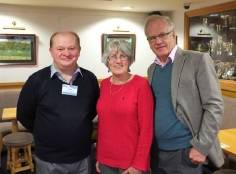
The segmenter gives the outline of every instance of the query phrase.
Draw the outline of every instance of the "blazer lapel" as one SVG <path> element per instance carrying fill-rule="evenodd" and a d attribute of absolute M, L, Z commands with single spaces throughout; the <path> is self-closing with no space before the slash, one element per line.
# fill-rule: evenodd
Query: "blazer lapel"
<path fill-rule="evenodd" d="M 176 52 L 174 61 L 173 66 L 172 72 L 171 87 L 172 101 L 174 109 L 176 108 L 176 103 L 177 99 L 178 91 L 179 84 L 182 71 L 186 57 L 184 54 L 183 50 L 180 48 L 178 48 Z"/>

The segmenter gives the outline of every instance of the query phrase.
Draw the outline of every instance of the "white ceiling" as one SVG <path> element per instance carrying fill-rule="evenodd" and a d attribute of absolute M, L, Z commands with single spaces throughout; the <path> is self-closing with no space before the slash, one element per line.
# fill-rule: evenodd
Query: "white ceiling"
<path fill-rule="evenodd" d="M 52 7 L 66 7 L 73 8 L 92 9 L 103 10 L 124 11 L 144 12 L 159 11 L 170 11 L 175 10 L 181 8 L 183 8 L 183 4 L 187 2 L 196 3 L 204 1 L 208 1 L 206 0 L 0 0 L 0 4 L 19 5 L 35 6 Z M 125 10 L 121 8 L 125 6 L 129 6 L 133 8 L 132 10 Z"/>

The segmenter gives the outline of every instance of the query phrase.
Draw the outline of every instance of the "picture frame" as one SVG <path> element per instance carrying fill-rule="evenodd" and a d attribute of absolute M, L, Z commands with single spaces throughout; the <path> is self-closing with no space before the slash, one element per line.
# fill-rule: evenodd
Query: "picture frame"
<path fill-rule="evenodd" d="M 102 47 L 102 56 L 104 52 L 104 51 L 107 46 L 107 44 L 111 41 L 116 39 L 125 40 L 129 43 L 131 44 L 131 49 L 133 50 L 131 50 L 135 60 L 135 56 L 136 42 L 136 35 L 134 34 L 102 34 L 102 40 L 101 38 L 102 45 L 101 43 Z"/>
<path fill-rule="evenodd" d="M 0 34 L 0 65 L 35 65 L 36 63 L 36 35 L 32 34 Z"/>

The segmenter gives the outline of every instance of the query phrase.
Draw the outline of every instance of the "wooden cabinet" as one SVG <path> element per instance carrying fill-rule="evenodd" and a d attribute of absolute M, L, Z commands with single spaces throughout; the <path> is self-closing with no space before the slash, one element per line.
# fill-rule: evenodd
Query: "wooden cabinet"
<path fill-rule="evenodd" d="M 223 94 L 229 96 L 236 97 L 236 1 L 226 3 L 200 9 L 197 9 L 185 12 L 185 16 L 184 23 L 185 27 L 184 36 L 184 45 L 185 49 L 196 50 L 196 51 L 207 52 L 210 54 L 214 61 L 217 75 L 220 80 L 221 85 Z"/>
<path fill-rule="evenodd" d="M 236 98 L 236 81 L 230 80 L 220 80 L 220 84 L 222 93 L 222 95 L 230 97 Z"/>

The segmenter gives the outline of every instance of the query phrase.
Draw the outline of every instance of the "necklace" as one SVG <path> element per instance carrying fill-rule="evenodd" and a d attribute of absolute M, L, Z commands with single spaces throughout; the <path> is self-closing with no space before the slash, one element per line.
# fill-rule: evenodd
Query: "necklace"
<path fill-rule="evenodd" d="M 114 85 L 110 82 L 110 89 L 109 87 L 110 96 L 112 96 L 120 92 L 124 86 L 126 84 L 118 85 Z M 119 86 L 118 90 L 117 88 Z M 113 89 L 112 90 L 112 88 L 113 88 Z"/>
<path fill-rule="evenodd" d="M 126 83 L 130 81 L 133 77 L 132 75 L 129 75 L 127 80 L 120 84 L 115 84 L 111 83 L 115 81 L 114 80 L 111 76 L 110 83 L 110 89 L 109 87 L 110 96 L 112 96 L 118 93 L 122 90 Z"/>

